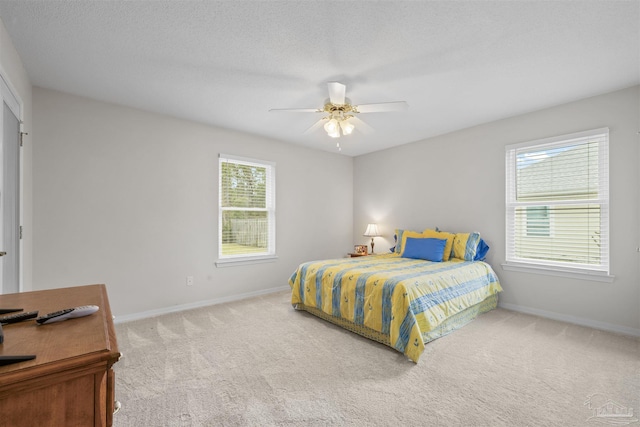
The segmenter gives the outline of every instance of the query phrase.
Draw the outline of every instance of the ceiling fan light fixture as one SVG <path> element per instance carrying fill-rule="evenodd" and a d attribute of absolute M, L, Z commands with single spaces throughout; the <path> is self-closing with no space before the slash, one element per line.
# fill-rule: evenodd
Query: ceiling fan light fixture
<path fill-rule="evenodd" d="M 354 125 L 346 120 L 344 120 L 340 122 L 340 126 L 344 135 L 350 135 L 353 131 L 355 127 Z"/>
<path fill-rule="evenodd" d="M 327 133 L 331 135 L 333 133 L 339 132 L 339 130 L 338 123 L 336 119 L 332 118 L 324 125 L 324 128 Z"/>
<path fill-rule="evenodd" d="M 361 113 L 373 113 L 389 111 L 404 111 L 409 107 L 405 101 L 398 101 L 368 104 L 353 105 L 349 99 L 345 97 L 346 87 L 344 84 L 337 82 L 328 82 L 329 99 L 325 100 L 323 108 L 272 109 L 269 111 L 287 111 L 302 112 L 325 113 L 326 115 L 311 126 L 303 133 L 307 134 L 323 126 L 329 137 L 334 138 L 338 138 L 352 134 L 356 126 L 362 133 L 367 134 L 374 130 L 368 125 L 356 116 Z M 340 150 L 339 142 L 336 147 Z"/>

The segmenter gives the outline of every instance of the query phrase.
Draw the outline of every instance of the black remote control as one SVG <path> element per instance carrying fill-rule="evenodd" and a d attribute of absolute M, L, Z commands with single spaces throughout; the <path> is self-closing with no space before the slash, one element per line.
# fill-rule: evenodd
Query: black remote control
<path fill-rule="evenodd" d="M 2 355 L 4 356 L 0 356 L 0 366 L 29 360 L 32 360 L 36 358 L 36 355 Z"/>
<path fill-rule="evenodd" d="M 0 308 L 0 314 L 5 314 L 15 312 L 23 311 L 23 309 L 21 308 Z"/>
<path fill-rule="evenodd" d="M 60 317 L 65 314 L 71 313 L 74 310 L 71 308 L 67 309 L 65 309 L 47 314 L 47 315 L 37 318 L 36 321 L 39 324 L 43 324 L 49 320 L 52 319 Z"/>
<path fill-rule="evenodd" d="M 38 325 L 53 323 L 75 318 L 87 316 L 94 313 L 99 310 L 99 307 L 94 305 L 86 305 L 77 307 L 65 309 L 51 313 L 49 313 L 36 319 Z"/>
<path fill-rule="evenodd" d="M 35 318 L 38 316 L 38 311 L 33 311 L 29 312 L 22 312 L 6 316 L 0 316 L 0 324 L 8 324 L 15 323 Z"/>

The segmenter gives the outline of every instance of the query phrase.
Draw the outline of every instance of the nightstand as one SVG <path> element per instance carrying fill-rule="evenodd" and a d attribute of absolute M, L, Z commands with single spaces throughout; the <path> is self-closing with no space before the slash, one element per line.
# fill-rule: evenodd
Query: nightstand
<path fill-rule="evenodd" d="M 362 253 L 348 253 L 349 257 L 353 258 L 356 257 L 367 256 L 370 254 Z"/>

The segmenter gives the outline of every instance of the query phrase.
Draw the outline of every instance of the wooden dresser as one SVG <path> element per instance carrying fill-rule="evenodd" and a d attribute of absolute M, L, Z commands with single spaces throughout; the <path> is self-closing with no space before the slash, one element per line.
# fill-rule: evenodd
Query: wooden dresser
<path fill-rule="evenodd" d="M 59 289 L 0 295 L 0 308 L 23 308 L 25 312 L 38 310 L 40 315 L 82 305 L 97 305 L 100 310 L 89 316 L 40 326 L 33 320 L 3 326 L 5 343 L 0 344 L 0 355 L 19 355 L 36 354 L 36 359 L 0 367 L 0 427 L 7 427 L 68 427 L 111 426 L 115 403 L 114 387 L 115 379 L 112 366 L 120 357 L 105 285 L 91 285 Z"/>

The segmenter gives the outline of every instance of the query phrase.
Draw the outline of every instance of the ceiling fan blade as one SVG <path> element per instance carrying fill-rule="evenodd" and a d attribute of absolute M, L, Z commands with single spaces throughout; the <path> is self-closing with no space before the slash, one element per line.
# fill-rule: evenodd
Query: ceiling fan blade
<path fill-rule="evenodd" d="M 303 134 L 308 134 L 313 132 L 324 124 L 327 119 L 327 117 L 324 117 L 316 122 L 310 127 L 305 131 L 304 130 Z"/>
<path fill-rule="evenodd" d="M 345 103 L 346 86 L 338 82 L 328 82 L 329 97 L 332 104 L 341 105 Z"/>
<path fill-rule="evenodd" d="M 363 121 L 357 117 L 354 116 L 347 119 L 356 127 L 354 128 L 358 130 L 364 134 L 368 135 L 374 132 L 374 129 Z"/>
<path fill-rule="evenodd" d="M 269 112 L 319 112 L 323 112 L 324 110 L 316 108 L 298 108 L 296 109 L 270 109 Z"/>
<path fill-rule="evenodd" d="M 404 101 L 399 101 L 395 102 L 391 102 L 368 104 L 363 104 L 354 106 L 359 113 L 381 112 L 396 111 L 404 111 L 408 109 L 408 104 Z"/>

